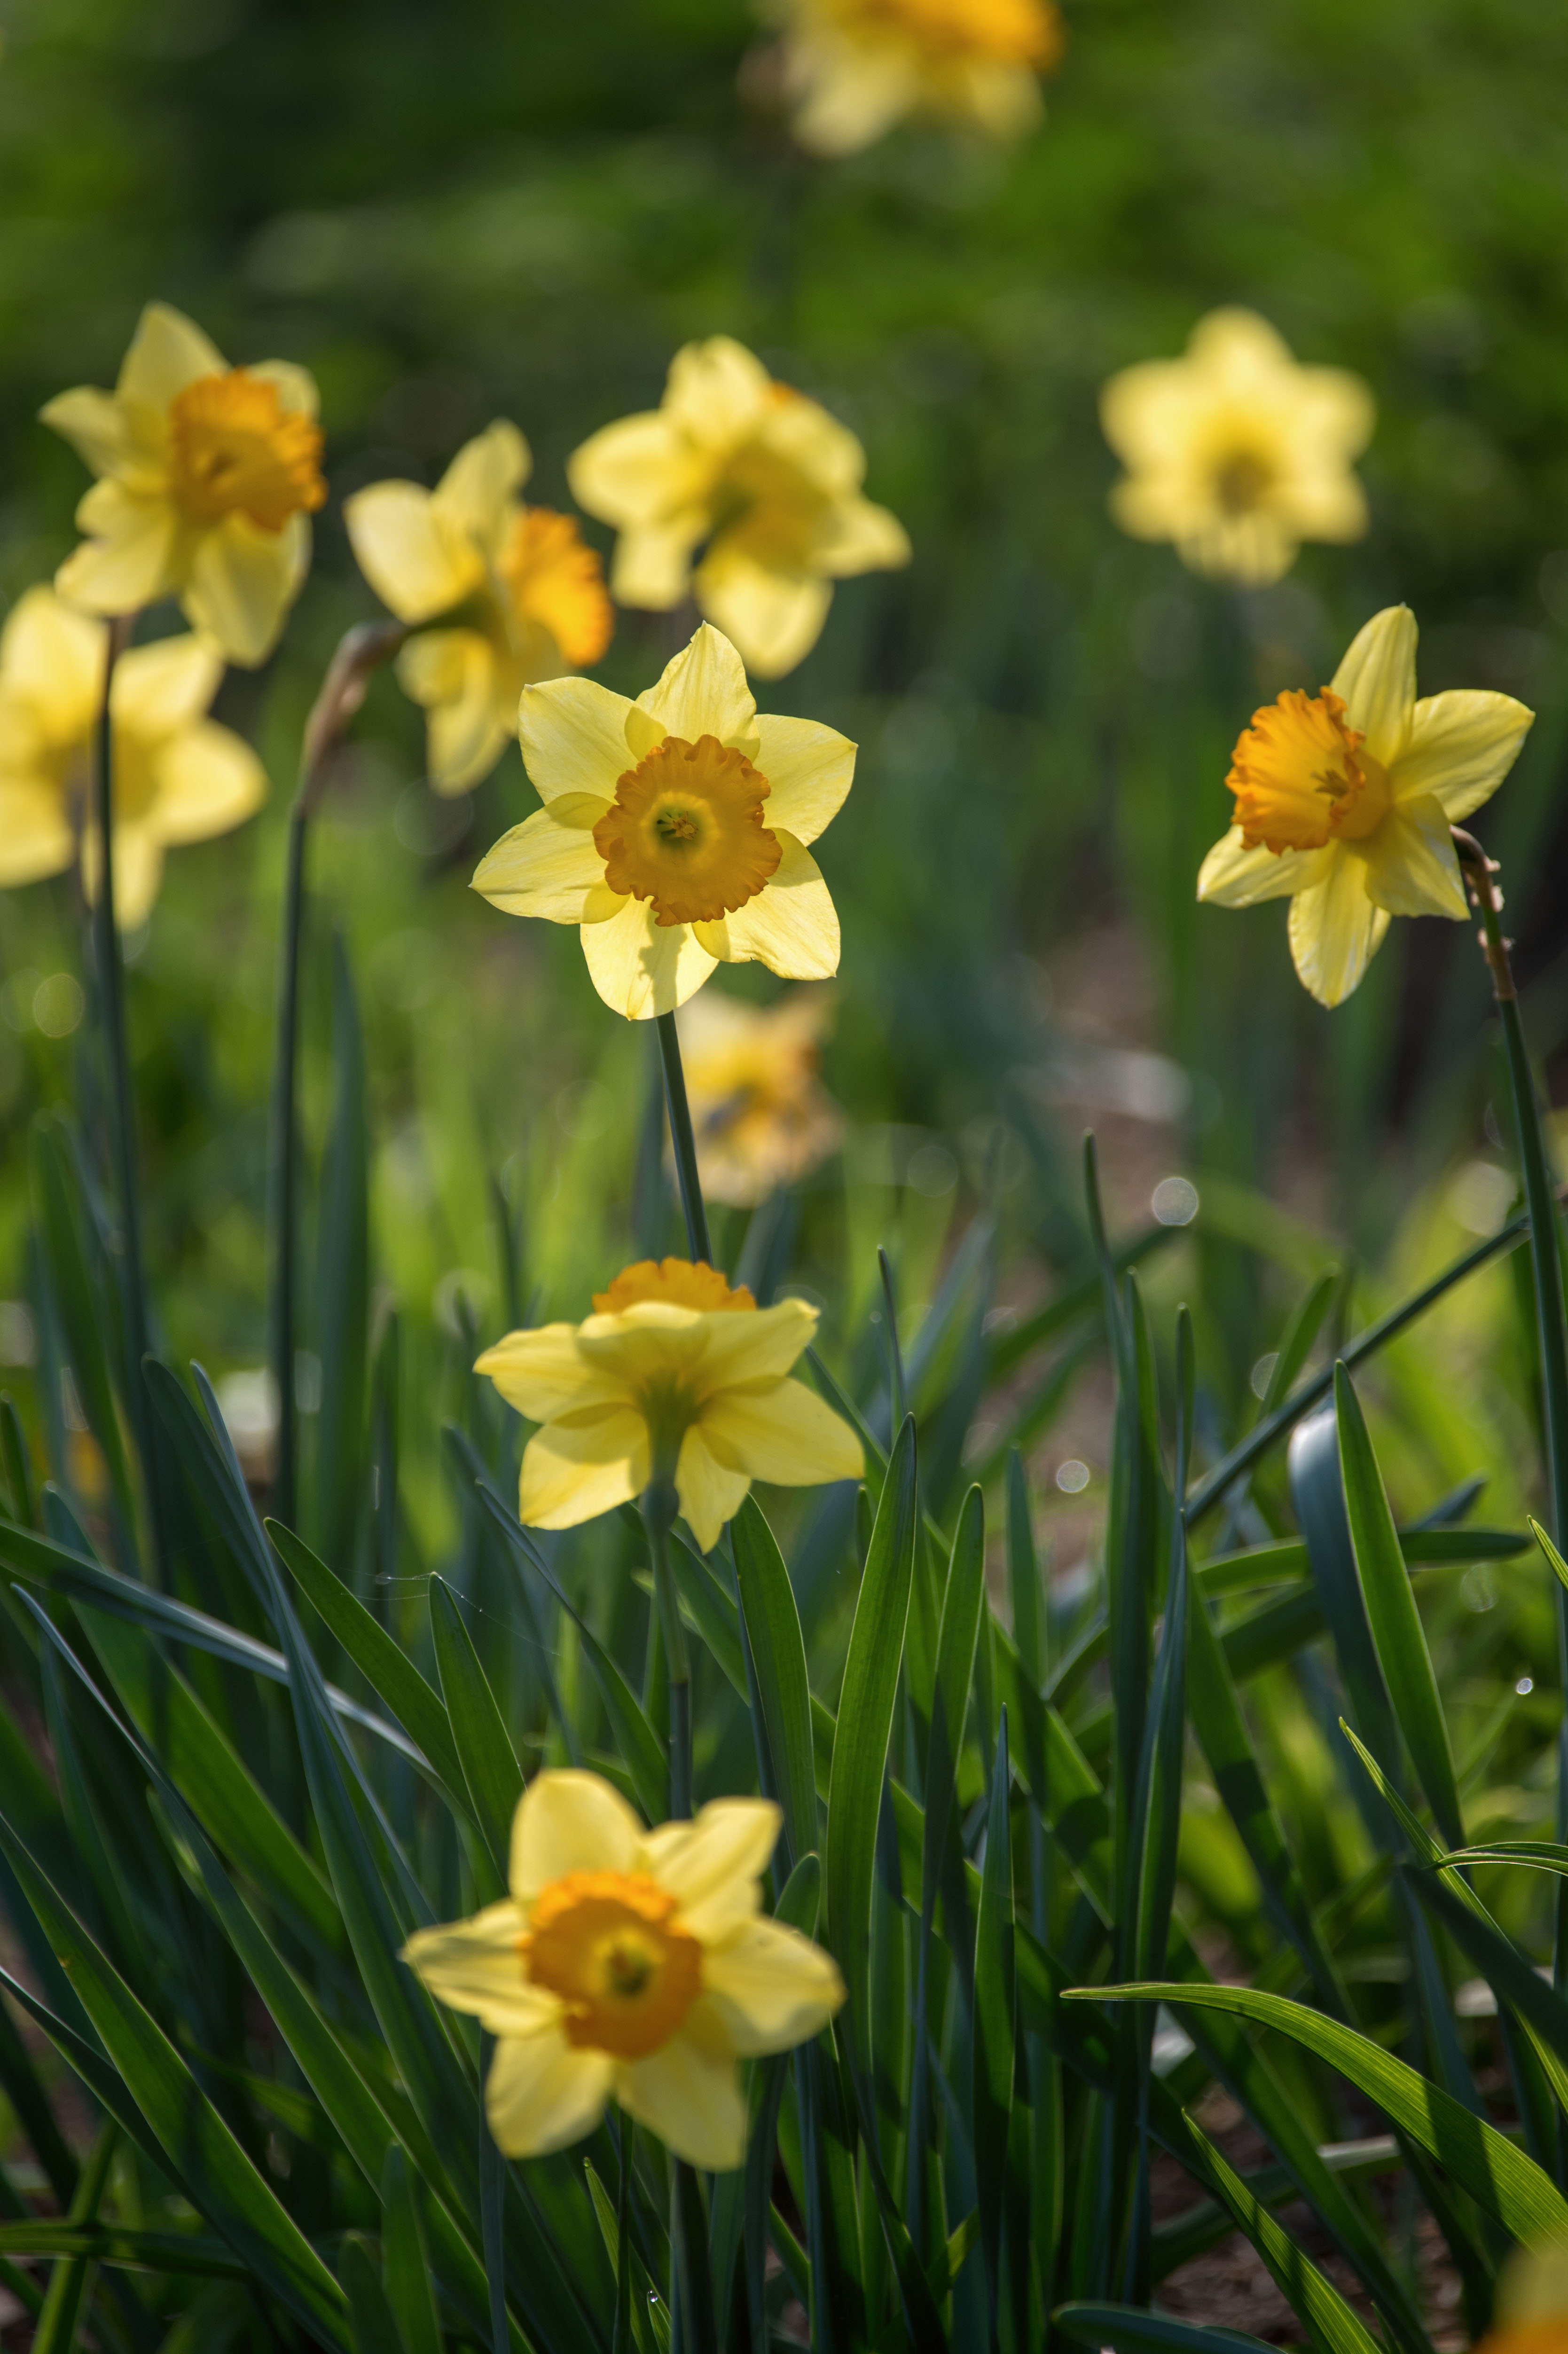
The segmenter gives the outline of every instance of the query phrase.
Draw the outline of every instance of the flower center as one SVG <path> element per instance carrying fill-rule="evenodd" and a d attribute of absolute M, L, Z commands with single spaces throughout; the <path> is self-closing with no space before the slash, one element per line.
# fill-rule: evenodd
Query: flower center
<path fill-rule="evenodd" d="M 494 566 L 513 621 L 542 625 L 555 641 L 563 662 L 577 669 L 590 666 L 601 657 L 613 631 L 613 615 L 597 553 L 583 543 L 576 520 L 544 508 L 526 507 L 517 512 Z"/>
<path fill-rule="evenodd" d="M 1363 735 L 1345 724 L 1343 700 L 1326 688 L 1316 699 L 1299 689 L 1282 692 L 1276 704 L 1258 710 L 1238 740 L 1226 783 L 1236 798 L 1235 817 L 1248 849 L 1265 844 L 1275 853 L 1321 848 L 1332 839 L 1364 840 L 1387 814 L 1391 800 L 1386 769 L 1363 750 Z"/>
<path fill-rule="evenodd" d="M 1263 505 L 1273 487 L 1277 471 L 1259 452 L 1243 448 L 1228 451 L 1214 465 L 1212 477 L 1213 491 L 1218 505 L 1230 517 L 1251 514 Z"/>
<path fill-rule="evenodd" d="M 239 511 L 262 528 L 278 533 L 297 511 L 314 512 L 324 504 L 328 493 L 319 469 L 323 437 L 313 419 L 283 408 L 275 385 L 239 367 L 189 383 L 175 398 L 170 408 L 172 475 L 175 495 L 189 513 L 212 522 Z"/>
<path fill-rule="evenodd" d="M 1063 37 L 1060 19 L 1047 0 L 841 0 L 842 14 L 853 23 L 883 35 L 900 35 L 942 59 L 980 58 L 1027 65 L 1041 70 L 1052 64 L 1060 53 Z"/>
<path fill-rule="evenodd" d="M 569 2043 L 630 2059 L 646 2057 L 676 2033 L 702 1988 L 702 1948 L 696 1937 L 672 1924 L 677 1900 L 648 1874 L 577 1870 L 545 1886 L 533 1905 L 528 1929 L 518 1944 L 525 1978 L 560 1996 L 567 2007 L 565 2029 Z"/>
<path fill-rule="evenodd" d="M 615 802 L 592 830 L 610 890 L 652 903 L 660 927 L 718 920 L 760 893 L 783 855 L 778 839 L 761 822 L 769 785 L 741 753 L 705 733 L 694 744 L 672 736 L 618 779 Z"/>
<path fill-rule="evenodd" d="M 620 1272 L 604 1292 L 593 1295 L 593 1308 L 599 1313 L 618 1313 L 642 1301 L 657 1300 L 701 1310 L 755 1310 L 756 1300 L 748 1287 L 729 1288 L 723 1275 L 703 1261 L 695 1264 L 669 1256 L 662 1262 L 648 1260 L 633 1264 Z"/>
<path fill-rule="evenodd" d="M 791 570 L 809 568 L 819 542 L 822 519 L 831 501 L 800 466 L 759 438 L 742 443 L 730 452 L 710 493 L 710 543 L 745 553 L 768 568 Z M 803 397 L 788 385 L 775 383 L 769 387 L 769 403 L 775 409 L 800 403 Z"/>

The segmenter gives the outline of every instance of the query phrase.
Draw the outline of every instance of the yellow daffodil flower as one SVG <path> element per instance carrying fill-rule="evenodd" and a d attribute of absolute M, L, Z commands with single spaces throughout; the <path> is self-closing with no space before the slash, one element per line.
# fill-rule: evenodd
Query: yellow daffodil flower
<path fill-rule="evenodd" d="M 1475 2354 L 1568 2354 L 1568 2250 L 1561 2245 L 1516 2250 L 1499 2274 L 1496 2311 L 1491 2327 L 1475 2348 Z"/>
<path fill-rule="evenodd" d="M 839 155 L 866 148 L 907 115 L 928 114 L 961 122 L 996 138 L 1012 138 L 1032 127 L 1042 112 L 1037 77 L 1056 64 L 1065 43 L 1061 16 L 1051 0 L 789 0 L 772 13 L 784 18 L 784 77 L 795 134 L 802 145 L 818 154 Z"/>
<path fill-rule="evenodd" d="M 266 772 L 247 743 L 205 716 L 223 673 L 221 655 L 208 642 L 185 634 L 126 652 L 116 664 L 111 689 L 114 898 L 117 921 L 127 929 L 144 920 L 157 896 L 165 849 L 227 832 L 251 814 L 266 798 Z M 81 854 L 88 896 L 97 897 L 102 855 L 90 793 L 108 648 L 108 625 L 69 609 L 48 587 L 26 592 L 0 632 L 0 888 L 18 885 L 64 871 Z"/>
<path fill-rule="evenodd" d="M 831 991 L 804 989 L 790 991 L 769 1008 L 755 1007 L 709 989 L 692 1002 L 680 1015 L 680 1039 L 703 1191 L 708 1200 L 748 1207 L 808 1173 L 836 1150 L 842 1133 L 842 1115 L 818 1077 L 821 1041 L 832 1017 Z"/>
<path fill-rule="evenodd" d="M 85 610 L 103 615 L 132 614 L 166 594 L 175 594 L 194 626 L 212 637 L 231 662 L 254 667 L 270 653 L 310 566 L 310 516 L 326 499 L 315 385 L 306 370 L 281 360 L 231 368 L 200 329 L 168 305 L 154 302 L 144 309 L 113 393 L 81 387 L 58 396 L 41 411 L 42 420 L 69 440 L 99 479 L 78 506 L 77 525 L 88 536 L 56 575 L 60 594 Z"/>
<path fill-rule="evenodd" d="M 1467 900 L 1450 831 L 1489 799 L 1513 764 L 1534 714 L 1501 693 L 1454 691 L 1416 701 L 1416 623 L 1408 607 L 1380 611 L 1357 635 L 1329 687 L 1315 698 L 1293 689 L 1256 713 L 1236 744 L 1227 784 L 1235 798 L 1236 822 L 1207 855 L 1199 875 L 1198 897 L 1234 908 L 1288 895 L 1290 948 L 1301 982 L 1325 1005 L 1337 1005 L 1356 988 L 1395 914 L 1467 917 Z"/>
<path fill-rule="evenodd" d="M 521 1472 L 519 1517 L 526 1525 L 571 1527 L 632 1500 L 656 1477 L 674 1479 L 681 1509 L 702 1549 L 710 1550 L 757 1479 L 778 1485 L 807 1485 L 859 1479 L 863 1467 L 859 1439 L 815 1394 L 786 1376 L 814 1334 L 819 1311 L 796 1298 L 759 1310 L 748 1288 L 732 1289 L 711 1267 L 670 1257 L 630 1266 L 593 1302 L 595 1312 L 579 1326 L 562 1323 L 511 1333 L 483 1353 L 475 1365 L 520 1414 L 542 1426 L 525 1447 Z"/>
<path fill-rule="evenodd" d="M 532 469 L 529 446 L 515 426 L 500 419 L 461 449 L 433 492 L 405 481 L 371 484 L 344 502 L 344 518 L 357 561 L 368 582 L 396 616 L 413 626 L 451 616 L 445 628 L 424 630 L 401 651 L 397 673 L 407 694 L 428 710 L 429 780 L 439 791 L 453 794 L 473 788 L 492 769 L 514 730 L 518 695 L 525 684 L 594 664 L 610 642 L 614 619 L 597 554 L 583 543 L 575 520 L 547 509 L 524 506 L 517 494 Z"/>
<path fill-rule="evenodd" d="M 1192 332 L 1184 358 L 1145 362 L 1114 376 L 1101 391 L 1101 417 L 1106 438 L 1128 472 L 1112 492 L 1112 512 L 1122 528 L 1137 539 L 1173 542 L 1188 567 L 1210 577 L 1251 585 L 1271 583 L 1288 570 L 1303 540 L 1347 543 L 1363 536 L 1368 526 L 1364 494 L 1351 465 L 1371 439 L 1376 409 L 1363 380 L 1340 368 L 1299 366 L 1274 327 L 1249 310 L 1222 309 L 1208 314 Z"/>
<path fill-rule="evenodd" d="M 626 418 L 593 435 L 569 460 L 568 477 L 578 505 L 619 531 L 610 585 L 620 604 L 673 610 L 691 589 L 701 610 L 734 641 L 750 669 L 762 677 L 779 677 L 800 661 L 821 633 L 836 578 L 907 563 L 910 543 L 895 517 L 860 494 L 865 462 L 860 440 L 816 402 L 770 377 L 760 361 L 738 343 L 722 336 L 685 346 L 673 361 L 661 409 Z"/>
<path fill-rule="evenodd" d="M 513 1822 L 508 1897 L 467 1920 L 417 1932 L 403 1955 L 437 1999 L 478 2019 L 498 2041 L 486 2085 L 486 2111 L 494 2140 L 508 2156 L 528 2158 L 561 2149 L 592 2131 L 611 2096 L 677 2157 L 704 2168 L 734 2169 L 744 2162 L 747 2122 L 736 2060 L 787 2050 L 821 2031 L 842 2004 L 845 1992 L 833 1959 L 807 1937 L 761 1914 L 760 1875 L 776 1848 L 782 1816 L 765 1799 L 717 1799 L 688 1820 L 647 1830 L 610 1783 L 588 1771 L 543 1771 L 524 1792 Z"/>
<path fill-rule="evenodd" d="M 735 647 L 705 623 L 635 704 L 586 679 L 567 678 L 524 688 L 518 716 L 524 764 L 546 807 L 502 837 L 478 866 L 471 886 L 507 912 L 577 925 L 594 986 L 609 1007 L 633 1020 L 671 1012 L 701 987 L 720 961 L 759 960 L 785 977 L 828 978 L 837 970 L 840 939 L 836 911 L 808 845 L 825 829 L 851 789 L 856 746 L 830 728 L 807 720 L 758 714 Z"/>

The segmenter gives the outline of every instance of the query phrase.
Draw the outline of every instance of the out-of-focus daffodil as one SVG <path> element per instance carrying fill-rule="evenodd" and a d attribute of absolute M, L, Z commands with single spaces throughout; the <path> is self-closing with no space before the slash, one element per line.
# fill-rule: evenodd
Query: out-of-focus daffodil
<path fill-rule="evenodd" d="M 779 1840 L 780 1809 L 766 1799 L 719 1798 L 691 1819 L 647 1830 L 610 1783 L 588 1771 L 543 1771 L 520 1800 L 512 1832 L 508 1897 L 467 1920 L 417 1932 L 403 1954 L 438 1999 L 478 2018 L 498 2041 L 485 2088 L 488 2124 L 503 2152 L 525 2158 L 561 2149 L 592 2131 L 611 2096 L 679 2158 L 704 2168 L 734 2169 L 744 2162 L 747 2120 L 736 2059 L 788 2050 L 821 2030 L 843 2002 L 844 1988 L 833 1959 L 807 1937 L 762 1914 L 760 1878 Z"/>
<path fill-rule="evenodd" d="M 1407 607 L 1380 611 L 1357 635 L 1329 687 L 1315 698 L 1293 689 L 1256 713 L 1236 744 L 1227 784 L 1235 798 L 1235 822 L 1202 862 L 1197 896 L 1234 908 L 1288 895 L 1290 948 L 1301 981 L 1320 1002 L 1336 1006 L 1357 987 L 1393 915 L 1467 917 L 1467 900 L 1450 831 L 1489 798 L 1514 762 L 1534 714 L 1501 693 L 1457 690 L 1416 701 L 1416 624 Z"/>
<path fill-rule="evenodd" d="M 757 675 L 778 677 L 797 665 L 820 635 L 837 578 L 907 563 L 907 535 L 890 512 L 862 496 L 864 454 L 858 439 L 815 401 L 770 377 L 759 360 L 738 343 L 722 336 L 684 346 L 673 362 L 662 407 L 601 429 L 576 451 L 567 469 L 579 505 L 618 530 L 610 586 L 622 605 L 673 610 L 691 588 L 702 611 L 726 631 Z"/>
<path fill-rule="evenodd" d="M 231 368 L 199 327 L 166 304 L 145 308 L 112 393 L 83 387 L 58 395 L 41 411 L 43 420 L 71 442 L 99 479 L 78 507 L 77 523 L 88 538 L 60 567 L 56 583 L 63 597 L 88 612 L 128 615 L 173 592 L 194 625 L 215 640 L 230 661 L 253 667 L 269 654 L 310 566 L 310 514 L 325 504 L 315 383 L 303 368 L 280 360 Z"/>
<path fill-rule="evenodd" d="M 710 989 L 693 1001 L 682 1013 L 679 1033 L 704 1194 L 711 1199 L 747 1207 L 808 1173 L 836 1150 L 842 1133 L 842 1115 L 818 1077 L 821 1042 L 832 1017 L 832 992 L 805 989 L 790 991 L 769 1008 L 755 1007 Z"/>
<path fill-rule="evenodd" d="M 671 1012 L 701 987 L 719 961 L 759 960 L 788 978 L 828 978 L 836 970 L 841 936 L 832 900 L 807 846 L 824 830 L 851 789 L 856 746 L 814 721 L 758 714 L 736 650 L 706 623 L 635 704 L 586 679 L 565 678 L 524 689 L 519 712 L 524 762 L 546 807 L 502 837 L 479 865 L 472 886 L 507 912 L 577 925 L 594 987 L 611 1008 L 634 1020 Z"/>
<path fill-rule="evenodd" d="M 1560 2245 L 1516 2251 L 1499 2274 L 1496 2310 L 1491 2328 L 1475 2347 L 1475 2354 L 1568 2354 L 1568 2248 Z"/>
<path fill-rule="evenodd" d="M 165 849 L 227 832 L 255 811 L 266 796 L 266 773 L 247 743 L 206 716 L 224 670 L 221 656 L 208 641 L 183 634 L 122 654 L 112 680 L 112 854 L 116 920 L 125 928 L 143 921 L 157 896 Z M 108 652 L 109 625 L 71 610 L 48 587 L 26 591 L 0 631 L 0 887 L 22 885 L 66 870 L 80 853 L 89 897 L 97 897 L 102 856 L 90 791 L 93 749 Z"/>
<path fill-rule="evenodd" d="M 614 619 L 597 554 L 584 544 L 572 517 L 524 504 L 517 494 L 532 469 L 528 444 L 515 426 L 500 419 L 461 449 L 433 492 L 402 480 L 372 484 L 345 501 L 344 516 L 356 558 L 371 586 L 397 618 L 415 626 L 450 616 L 447 627 L 423 630 L 401 652 L 397 672 L 407 693 L 428 710 L 429 781 L 443 793 L 461 793 L 482 780 L 514 732 L 518 695 L 525 684 L 597 663 L 610 641 Z"/>
<path fill-rule="evenodd" d="M 906 116 L 922 113 L 965 122 L 995 138 L 1012 138 L 1031 128 L 1043 112 L 1037 78 L 1056 64 L 1064 45 L 1063 21 L 1052 0 L 786 0 L 768 13 L 782 18 L 785 88 L 797 139 L 815 154 L 842 154 L 864 149 Z"/>
<path fill-rule="evenodd" d="M 1124 530 L 1140 539 L 1174 542 L 1184 563 L 1202 574 L 1250 585 L 1271 583 L 1288 570 L 1303 540 L 1347 543 L 1365 535 L 1366 501 L 1351 464 L 1371 438 L 1376 414 L 1370 389 L 1360 377 L 1338 368 L 1299 366 L 1273 326 L 1246 309 L 1221 309 L 1198 323 L 1181 359 L 1147 362 L 1124 370 L 1107 382 L 1100 399 L 1106 438 L 1128 471 L 1112 492 L 1112 511 Z"/>
<path fill-rule="evenodd" d="M 654 1479 L 673 1479 L 682 1511 L 704 1551 L 710 1549 L 756 1479 L 789 1486 L 859 1479 L 863 1460 L 856 1435 L 812 1392 L 787 1376 L 815 1331 L 819 1311 L 795 1298 L 766 1310 L 705 1264 L 668 1258 L 628 1267 L 594 1302 L 595 1312 L 579 1326 L 562 1323 L 511 1333 L 482 1355 L 475 1365 L 519 1413 L 542 1426 L 525 1447 L 521 1472 L 520 1517 L 526 1525 L 571 1527 L 636 1498 Z"/>

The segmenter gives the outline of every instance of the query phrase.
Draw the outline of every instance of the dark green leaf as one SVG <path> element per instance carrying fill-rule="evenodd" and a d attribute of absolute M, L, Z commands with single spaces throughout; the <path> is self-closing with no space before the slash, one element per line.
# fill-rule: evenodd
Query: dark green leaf
<path fill-rule="evenodd" d="M 475 1819 L 487 1844 L 496 1877 L 488 1902 L 506 1890 L 512 1821 L 523 1790 L 523 1776 L 489 1682 L 450 1587 L 440 1576 L 431 1575 L 428 1586 L 431 1626 L 442 1692 Z"/>
<path fill-rule="evenodd" d="M 755 1498 L 748 1496 L 730 1524 L 740 1600 L 751 1647 L 775 1787 L 784 1816 L 789 1851 L 797 1867 L 818 1845 L 818 1816 L 807 1661 L 798 1609 L 783 1558 Z"/>

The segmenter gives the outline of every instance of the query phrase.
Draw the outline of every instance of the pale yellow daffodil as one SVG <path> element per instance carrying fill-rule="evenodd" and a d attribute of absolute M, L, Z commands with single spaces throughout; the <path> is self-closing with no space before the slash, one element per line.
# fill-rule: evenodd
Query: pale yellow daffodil
<path fill-rule="evenodd" d="M 1269 323 L 1246 309 L 1222 309 L 1210 313 L 1194 328 L 1183 358 L 1142 363 L 1113 376 L 1101 391 L 1101 419 L 1107 439 L 1128 472 L 1112 491 L 1112 512 L 1124 531 L 1139 539 L 1173 542 L 1190 569 L 1250 586 L 1270 583 L 1287 572 L 1303 540 L 1351 543 L 1367 530 L 1366 501 L 1351 464 L 1371 438 L 1376 414 L 1372 395 L 1361 378 L 1339 368 L 1300 366 Z"/>
<path fill-rule="evenodd" d="M 144 310 L 112 393 L 84 387 L 57 396 L 41 412 L 43 420 L 71 442 L 99 479 L 79 504 L 76 522 L 88 538 L 59 568 L 56 585 L 71 604 L 100 615 L 127 615 L 173 593 L 196 628 L 213 638 L 231 662 L 254 667 L 270 652 L 308 569 L 311 547 L 309 515 L 325 503 L 315 384 L 305 369 L 279 360 L 232 368 L 199 328 L 171 306 L 154 302 Z"/>
<path fill-rule="evenodd" d="M 772 378 L 755 355 L 726 336 L 686 345 L 673 361 L 662 408 L 606 426 L 574 452 L 567 474 L 578 505 L 618 530 L 610 585 L 620 604 L 660 610 L 673 610 L 691 589 L 701 610 L 727 634 L 758 676 L 781 676 L 801 660 L 821 633 L 836 578 L 907 563 L 908 538 L 893 514 L 861 495 L 865 459 L 858 439 L 815 401 Z"/>
<path fill-rule="evenodd" d="M 414 626 L 450 616 L 447 627 L 422 630 L 400 652 L 397 673 L 407 694 L 428 710 L 429 782 L 450 795 L 473 788 L 491 771 L 514 730 L 518 695 L 524 684 L 598 662 L 613 632 L 613 614 L 597 554 L 583 543 L 575 520 L 547 509 L 525 506 L 517 495 L 533 466 L 527 442 L 514 425 L 499 419 L 460 451 L 433 492 L 402 480 L 374 483 L 345 501 L 344 517 L 355 557 L 368 582 L 397 617 Z"/>
<path fill-rule="evenodd" d="M 671 1012 L 701 987 L 720 961 L 759 960 L 788 978 L 828 978 L 838 969 L 838 916 L 810 850 L 851 789 L 856 746 L 810 720 L 758 714 L 735 647 L 705 623 L 635 704 L 587 679 L 567 678 L 524 688 L 518 715 L 524 766 L 546 807 L 502 837 L 480 864 L 471 886 L 507 912 L 577 925 L 594 986 L 611 1008 L 634 1020 Z"/>
<path fill-rule="evenodd" d="M 1473 2354 L 1568 2354 L 1568 2248 L 1561 2243 L 1516 2249 L 1499 2273 L 1494 2314 L 1490 2328 L 1476 2345 Z"/>
<path fill-rule="evenodd" d="M 1290 948 L 1301 982 L 1325 1005 L 1335 1006 L 1356 989 L 1393 915 L 1467 917 L 1467 898 L 1450 832 L 1489 798 L 1516 759 L 1534 714 L 1509 695 L 1484 691 L 1455 691 L 1415 699 L 1416 623 L 1409 609 L 1399 605 L 1378 613 L 1357 635 L 1329 687 L 1315 698 L 1295 689 L 1256 713 L 1235 747 L 1227 785 L 1235 797 L 1236 822 L 1202 862 L 1197 896 L 1232 908 L 1288 895 Z"/>
<path fill-rule="evenodd" d="M 719 1798 L 690 1819 L 647 1829 L 609 1782 L 588 1771 L 543 1771 L 529 1787 L 515 1810 L 511 1844 L 508 1897 L 467 1920 L 417 1932 L 403 1955 L 439 2000 L 477 2018 L 497 2041 L 486 2085 L 486 2111 L 493 2139 L 509 2157 L 532 2158 L 560 2149 L 589 2134 L 611 2097 L 677 2157 L 704 2168 L 734 2169 L 744 2162 L 747 2121 L 736 2060 L 787 2050 L 821 2031 L 842 2005 L 845 1990 L 832 1957 L 801 1934 L 761 1914 L 761 1878 L 779 1838 L 780 1809 L 766 1799 Z"/>
<path fill-rule="evenodd" d="M 819 1311 L 795 1298 L 765 1310 L 705 1264 L 670 1258 L 630 1266 L 594 1302 L 595 1312 L 579 1326 L 559 1323 L 512 1333 L 482 1354 L 475 1365 L 520 1414 L 542 1426 L 524 1450 L 518 1515 L 526 1525 L 568 1528 L 633 1500 L 656 1478 L 673 1478 L 682 1511 L 703 1550 L 710 1550 L 756 1479 L 780 1485 L 809 1485 L 859 1479 L 863 1467 L 859 1438 L 815 1394 L 787 1376 L 814 1334 Z"/>
<path fill-rule="evenodd" d="M 112 684 L 112 855 L 116 921 L 128 929 L 145 920 L 157 896 L 165 849 L 226 833 L 253 813 L 266 798 L 266 775 L 258 758 L 241 738 L 206 716 L 223 673 L 221 654 L 205 640 L 184 634 L 132 651 L 117 661 Z M 65 605 L 51 588 L 39 586 L 23 595 L 0 632 L 0 887 L 16 886 L 64 871 L 80 855 L 89 897 L 97 897 L 102 859 L 91 794 L 95 735 L 102 699 L 109 628 Z"/>
<path fill-rule="evenodd" d="M 1043 112 L 1037 78 L 1056 64 L 1064 45 L 1063 21 L 1052 0 L 784 0 L 767 13 L 783 21 L 784 80 L 797 140 L 813 153 L 838 156 L 868 147 L 906 116 L 927 115 L 964 123 L 995 138 L 1013 138 L 1031 128 Z"/>
<path fill-rule="evenodd" d="M 710 1200 L 747 1207 L 809 1173 L 837 1149 L 842 1134 L 842 1116 L 819 1079 L 820 1044 L 832 1017 L 832 992 L 818 989 L 796 989 L 765 1009 L 708 989 L 692 1001 L 680 1016 L 680 1039 L 703 1193 Z"/>

